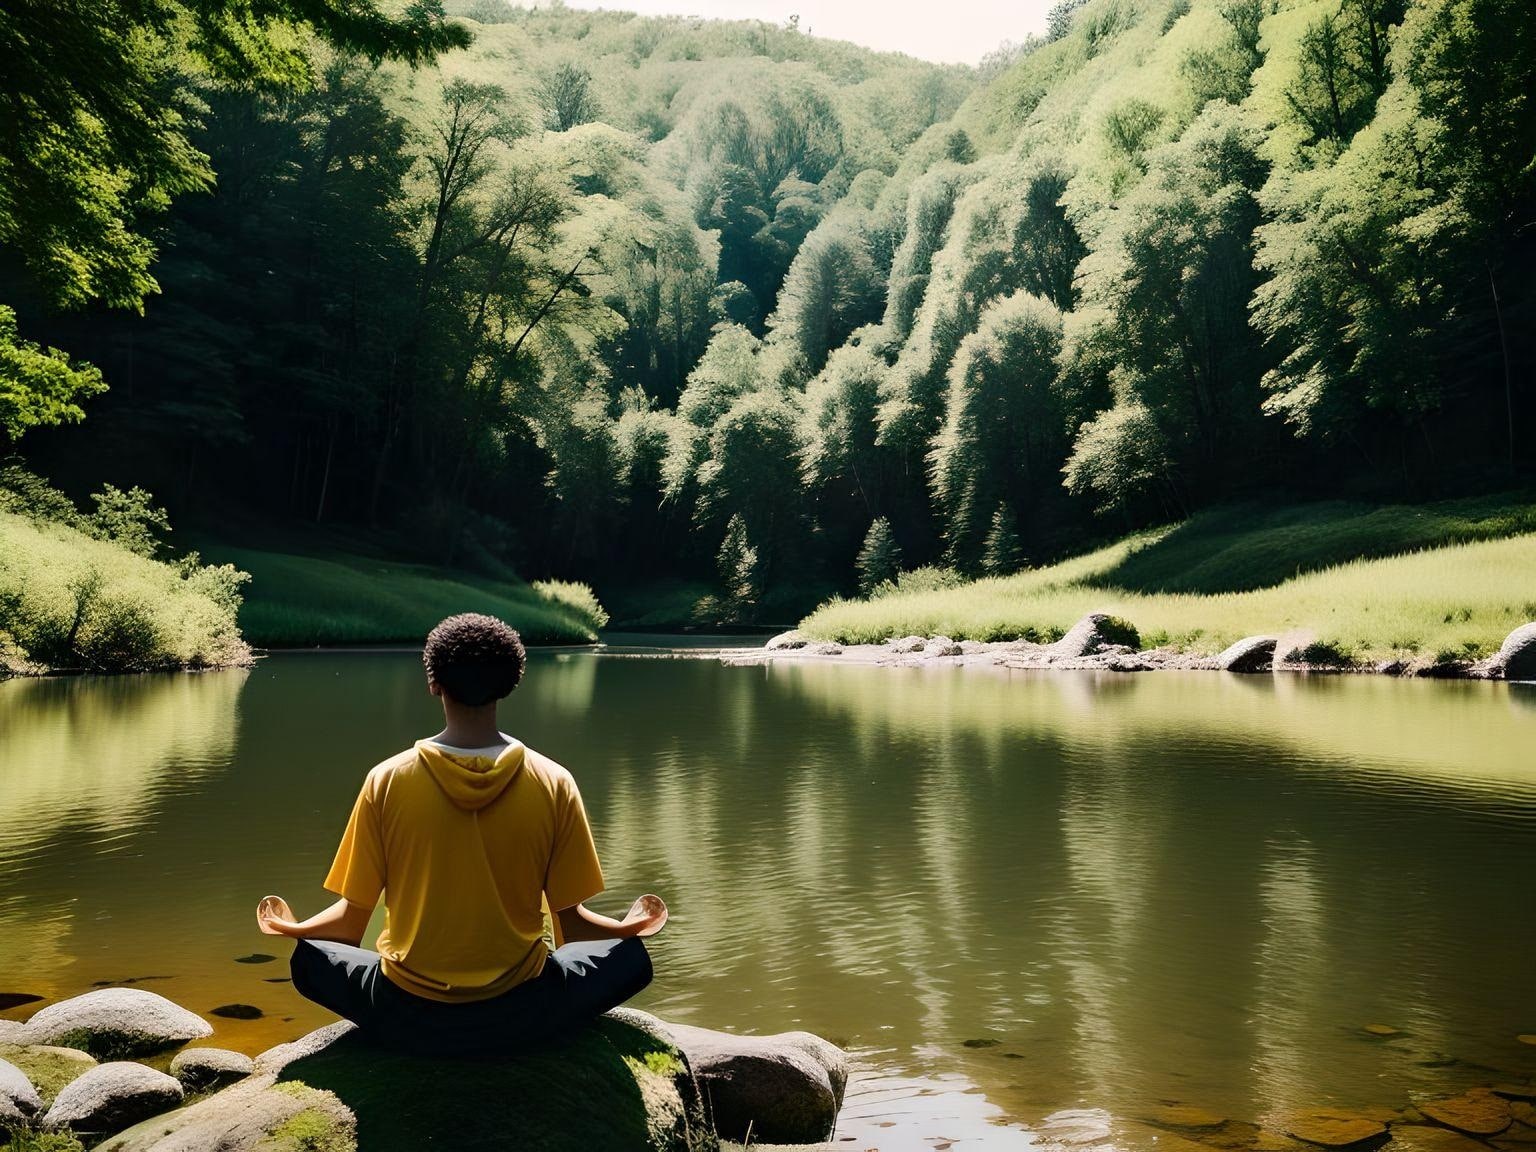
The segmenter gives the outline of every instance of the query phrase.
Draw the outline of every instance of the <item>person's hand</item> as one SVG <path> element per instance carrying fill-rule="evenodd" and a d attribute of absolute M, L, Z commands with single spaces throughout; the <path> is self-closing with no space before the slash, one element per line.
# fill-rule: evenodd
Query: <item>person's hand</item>
<path fill-rule="evenodd" d="M 258 927 L 263 934 L 282 936 L 293 936 L 298 929 L 298 924 L 290 907 L 280 896 L 270 895 L 263 898 L 258 904 L 256 915 Z"/>
<path fill-rule="evenodd" d="M 668 918 L 668 910 L 666 904 L 655 894 L 645 894 L 638 898 L 620 924 L 626 936 L 647 937 L 657 934 L 665 925 Z"/>

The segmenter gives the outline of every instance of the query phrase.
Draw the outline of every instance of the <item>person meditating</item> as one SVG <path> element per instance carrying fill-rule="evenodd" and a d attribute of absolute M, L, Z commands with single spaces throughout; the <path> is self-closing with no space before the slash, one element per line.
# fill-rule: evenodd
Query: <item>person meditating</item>
<path fill-rule="evenodd" d="M 496 1054 L 568 1031 L 641 991 L 652 979 L 652 964 L 642 939 L 663 927 L 668 912 L 657 896 L 642 896 L 622 921 L 591 912 L 583 904 L 604 890 L 604 881 L 579 790 L 567 769 L 499 731 L 496 705 L 516 688 L 525 670 L 526 654 L 516 631 L 490 615 L 462 614 L 445 619 L 428 635 L 423 654 L 429 692 L 441 698 L 445 729 L 372 768 L 365 779 L 324 886 L 340 899 L 308 920 L 297 921 L 284 900 L 269 895 L 257 907 L 262 932 L 298 939 L 290 966 L 295 987 L 304 997 L 354 1022 L 377 1043 L 419 1051 Z M 387 915 L 374 952 L 358 947 L 382 893 Z"/>

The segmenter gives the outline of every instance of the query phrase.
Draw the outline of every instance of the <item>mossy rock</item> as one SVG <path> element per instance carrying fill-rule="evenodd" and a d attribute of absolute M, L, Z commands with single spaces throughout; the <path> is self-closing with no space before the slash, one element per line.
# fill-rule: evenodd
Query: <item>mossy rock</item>
<path fill-rule="evenodd" d="M 96 1060 L 88 1054 L 74 1049 L 43 1045 L 22 1045 L 0 1044 L 0 1057 L 14 1065 L 24 1073 L 36 1089 L 45 1107 L 51 1106 L 59 1091 L 97 1064 Z"/>
<path fill-rule="evenodd" d="M 667 1038 L 624 1022 L 605 1017 L 559 1044 L 496 1061 L 415 1057 L 373 1047 L 354 1031 L 285 1065 L 278 1073 L 281 1082 L 296 1081 L 332 1093 L 356 1115 L 358 1144 L 370 1152 L 413 1152 L 423 1148 L 539 1149 L 543 1152 L 658 1150 L 662 1152 L 713 1152 L 718 1146 L 685 1057 Z"/>
<path fill-rule="evenodd" d="M 225 1152 L 358 1152 L 354 1116 L 334 1095 L 294 1082 L 276 1085 L 270 1075 L 238 1084 L 185 1107 L 147 1120 L 108 1139 L 95 1152 L 206 1152 L 209 1148 Z"/>

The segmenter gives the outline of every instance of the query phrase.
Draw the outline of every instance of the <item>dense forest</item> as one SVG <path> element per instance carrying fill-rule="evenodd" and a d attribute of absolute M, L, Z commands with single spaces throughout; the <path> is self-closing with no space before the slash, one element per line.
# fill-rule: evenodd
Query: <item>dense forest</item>
<path fill-rule="evenodd" d="M 212 67 L 234 50 L 167 23 L 137 81 L 165 112 L 142 132 L 161 163 L 71 170 L 62 158 L 114 125 L 50 134 L 37 116 L 95 117 L 71 95 L 7 84 L 7 125 L 37 129 L 0 159 L 0 449 L 78 497 L 107 481 L 150 489 L 180 523 L 235 537 L 249 526 L 304 522 L 379 531 L 419 557 L 488 573 L 583 579 L 603 589 L 680 576 L 717 587 L 703 611 L 717 619 L 783 619 L 825 597 L 925 564 L 969 574 L 1010 571 L 1209 504 L 1266 495 L 1417 499 L 1513 486 L 1536 467 L 1536 29 L 1522 0 L 1074 0 L 1053 9 L 1046 35 L 1005 43 L 978 68 L 939 67 L 772 26 L 504 4 L 455 4 L 418 44 L 311 34 L 302 20 L 314 4 L 274 5 L 296 31 L 267 40 L 261 67 Z M 17 40 L 19 16 L 0 13 L 0 47 Z"/>

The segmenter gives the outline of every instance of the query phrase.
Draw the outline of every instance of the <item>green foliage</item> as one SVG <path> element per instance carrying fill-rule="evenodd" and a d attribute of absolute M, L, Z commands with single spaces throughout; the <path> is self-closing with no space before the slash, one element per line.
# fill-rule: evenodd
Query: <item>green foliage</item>
<path fill-rule="evenodd" d="M 999 502 L 1028 497 L 1036 484 L 1057 482 L 1049 472 L 1060 455 L 1064 422 L 1052 388 L 1061 341 L 1061 314 L 1051 303 L 1021 291 L 995 302 L 984 311 L 976 330 L 963 340 L 951 365 L 944 423 L 929 454 L 933 485 L 952 559 L 960 568 L 975 568 L 982 562 L 983 538 Z"/>
<path fill-rule="evenodd" d="M 551 603 L 570 610 L 578 616 L 593 635 L 601 631 L 609 623 L 609 616 L 589 586 L 578 582 L 549 580 L 534 582 L 531 586 L 535 592 Z"/>
<path fill-rule="evenodd" d="M 895 583 L 901 573 L 901 551 L 888 520 L 884 517 L 877 517 L 870 526 L 856 560 L 860 594 L 869 596 L 881 585 Z"/>
<path fill-rule="evenodd" d="M 5 1142 L 0 1144 L 0 1152 L 84 1152 L 84 1145 L 76 1138 L 68 1132 L 39 1131 L 28 1128 L 11 1132 Z"/>
<path fill-rule="evenodd" d="M 162 545 L 161 537 L 171 531 L 167 514 L 164 509 L 156 506 L 150 493 L 136 486 L 125 492 L 108 483 L 101 492 L 93 494 L 97 510 L 85 519 L 84 526 L 89 533 L 100 539 L 111 541 L 140 556 L 154 558 Z"/>
<path fill-rule="evenodd" d="M 563 132 L 598 119 L 601 111 L 591 89 L 591 73 L 585 68 L 568 61 L 560 64 L 544 79 L 540 92 L 545 114 L 545 127 L 551 131 Z"/>
<path fill-rule="evenodd" d="M 1011 574 L 1024 566 L 1025 556 L 1014 517 L 1006 505 L 1000 504 L 993 515 L 985 542 L 981 560 L 981 569 L 988 576 L 1000 576 Z"/>
<path fill-rule="evenodd" d="M 757 549 L 752 545 L 745 520 L 738 514 L 731 517 L 717 556 L 717 573 L 723 592 L 718 605 L 721 619 L 728 622 L 747 623 L 753 620 L 763 592 L 762 570 Z"/>
<path fill-rule="evenodd" d="M 0 511 L 0 629 L 27 662 L 54 667 L 114 671 L 217 666 L 244 663 L 250 655 L 236 628 L 239 576 L 232 572 L 185 571 L 63 524 L 42 524 Z"/>
<path fill-rule="evenodd" d="M 9 441 L 17 441 L 29 428 L 54 426 L 83 419 L 85 412 L 78 402 L 105 391 L 106 386 L 99 371 L 91 365 L 73 363 L 67 353 L 54 348 L 43 347 L 19 337 L 14 309 L 0 304 L 0 430 Z"/>

